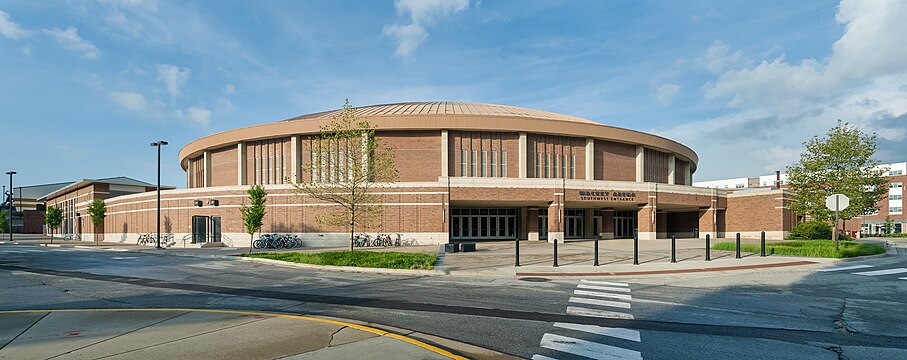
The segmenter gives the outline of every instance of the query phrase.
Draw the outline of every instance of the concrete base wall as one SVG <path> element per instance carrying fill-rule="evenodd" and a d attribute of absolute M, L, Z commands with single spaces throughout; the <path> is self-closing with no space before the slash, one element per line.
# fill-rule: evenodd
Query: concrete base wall
<path fill-rule="evenodd" d="M 654 240 L 658 238 L 656 232 L 639 232 L 638 235 L 638 239 L 643 240 Z"/>
<path fill-rule="evenodd" d="M 349 245 L 349 233 L 295 233 L 302 243 L 302 247 L 341 247 Z M 427 245 L 448 243 L 448 233 L 401 233 L 401 238 L 420 245 Z M 243 233 L 222 233 L 222 241 L 225 246 L 232 247 L 250 247 L 250 235 Z M 140 234 L 130 233 L 115 233 L 105 235 L 106 242 L 113 242 L 137 244 Z M 185 233 L 173 233 L 175 244 L 171 247 L 197 247 L 197 244 L 191 244 L 191 234 Z M 94 241 L 89 233 L 82 236 L 83 241 Z M 370 237 L 375 238 L 378 233 L 367 233 Z M 256 233 L 253 239 L 258 239 L 260 234 Z M 391 234 L 394 239 L 395 234 Z"/>

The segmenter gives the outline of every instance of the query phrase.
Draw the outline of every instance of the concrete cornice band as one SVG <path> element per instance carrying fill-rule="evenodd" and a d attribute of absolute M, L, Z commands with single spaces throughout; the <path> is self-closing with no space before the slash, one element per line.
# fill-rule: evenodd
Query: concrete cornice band
<path fill-rule="evenodd" d="M 677 155 L 691 163 L 691 170 L 695 170 L 699 158 L 693 150 L 677 142 L 656 135 L 594 123 L 571 122 L 562 120 L 543 119 L 514 116 L 484 115 L 377 115 L 365 116 L 378 131 L 419 130 L 455 130 L 472 131 L 521 132 L 597 139 L 625 143 L 636 144 Z M 181 149 L 179 155 L 181 167 L 185 170 L 187 166 L 187 159 L 199 156 L 206 150 L 218 149 L 245 141 L 253 141 L 297 135 L 317 134 L 321 128 L 329 125 L 332 119 L 302 119 L 262 124 L 220 132 L 191 142 Z"/>

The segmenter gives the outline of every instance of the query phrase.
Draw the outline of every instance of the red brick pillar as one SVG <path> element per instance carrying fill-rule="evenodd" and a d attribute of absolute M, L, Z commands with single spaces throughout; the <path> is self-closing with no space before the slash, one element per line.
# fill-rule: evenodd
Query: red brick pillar
<path fill-rule="evenodd" d="M 526 221 L 527 231 L 528 232 L 527 237 L 528 240 L 535 241 L 539 240 L 538 217 L 539 210 L 536 208 L 528 208 L 527 211 Z"/>
<path fill-rule="evenodd" d="M 699 238 L 704 239 L 708 233 L 712 239 L 716 239 L 718 235 L 717 220 L 716 222 L 717 212 L 713 206 L 709 208 L 703 208 L 699 210 L 699 220 L 698 224 Z"/>
<path fill-rule="evenodd" d="M 553 242 L 555 238 L 559 242 L 564 242 L 564 229 L 562 208 L 558 201 L 553 201 L 548 208 L 548 237 L 547 235 L 548 242 Z"/>
<path fill-rule="evenodd" d="M 656 223 L 657 219 L 655 206 L 647 205 L 638 209 L 637 227 L 639 239 L 646 240 L 651 240 L 656 239 Z"/>
<path fill-rule="evenodd" d="M 601 219 L 602 223 L 601 238 L 604 239 L 614 239 L 614 209 L 609 209 L 605 208 L 607 209 L 602 209 L 602 215 Z"/>
<path fill-rule="evenodd" d="M 656 214 L 656 237 L 662 239 L 670 237 L 667 233 L 667 212 L 663 211 L 658 211 Z"/>

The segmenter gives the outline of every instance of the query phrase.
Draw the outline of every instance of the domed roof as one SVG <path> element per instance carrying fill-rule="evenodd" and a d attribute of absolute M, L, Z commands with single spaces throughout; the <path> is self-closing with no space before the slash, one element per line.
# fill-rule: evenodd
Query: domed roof
<path fill-rule="evenodd" d="M 401 103 L 373 105 L 353 108 L 357 117 L 390 116 L 394 117 L 412 115 L 425 116 L 437 115 L 496 116 L 521 117 L 575 122 L 593 124 L 599 124 L 593 121 L 577 117 L 544 111 L 511 106 L 469 102 L 405 102 Z M 330 119 L 341 110 L 332 110 L 324 112 L 304 115 L 286 120 L 287 121 L 319 119 Z"/>

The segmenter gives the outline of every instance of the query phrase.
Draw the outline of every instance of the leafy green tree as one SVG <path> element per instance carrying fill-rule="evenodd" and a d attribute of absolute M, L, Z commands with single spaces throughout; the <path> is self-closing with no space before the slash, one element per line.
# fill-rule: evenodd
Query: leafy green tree
<path fill-rule="evenodd" d="M 91 220 L 94 226 L 95 238 L 97 242 L 98 240 L 97 234 L 99 228 L 103 229 L 104 222 L 106 215 L 106 206 L 105 202 L 101 199 L 95 199 L 89 204 L 88 210 Z"/>
<path fill-rule="evenodd" d="M 51 206 L 46 208 L 45 217 L 45 223 L 51 231 L 51 244 L 53 240 L 54 229 L 59 229 L 62 223 L 63 219 L 63 214 L 62 209 L 56 206 Z"/>
<path fill-rule="evenodd" d="M 267 194 L 261 185 L 253 185 L 247 192 L 249 196 L 250 206 L 242 205 L 240 209 L 243 218 L 244 228 L 249 235 L 250 233 L 250 253 L 252 247 L 251 243 L 254 241 L 254 233 L 260 231 L 263 224 L 263 219 L 266 213 L 265 203 Z"/>
<path fill-rule="evenodd" d="M 365 119 L 357 116 L 347 100 L 341 110 L 334 115 L 330 125 L 321 128 L 320 134 L 310 142 L 311 159 L 302 167 L 308 174 L 308 179 L 298 182 L 291 178 L 291 183 L 298 195 L 305 195 L 341 207 L 344 211 L 333 211 L 327 215 L 317 218 L 318 222 L 335 227 L 346 227 L 350 236 L 350 251 L 353 251 L 353 239 L 356 226 L 371 227 L 380 216 L 382 208 L 383 197 L 373 190 L 396 180 L 398 175 L 394 160 L 394 149 L 382 143 L 375 135 L 375 128 Z"/>
<path fill-rule="evenodd" d="M 836 126 L 829 130 L 823 138 L 816 136 L 804 143 L 806 151 L 802 153 L 799 161 L 787 169 L 789 184 L 793 191 L 791 209 L 796 213 L 808 215 L 814 219 L 827 222 L 834 219 L 834 212 L 825 208 L 825 198 L 830 195 L 840 193 L 850 198 L 850 206 L 839 213 L 841 220 L 847 220 L 865 214 L 877 211 L 876 204 L 887 191 L 886 169 L 879 167 L 880 162 L 872 158 L 877 151 L 878 142 L 876 134 L 866 134 L 855 127 L 839 120 Z"/>
<path fill-rule="evenodd" d="M 883 234 L 890 234 L 893 232 L 894 228 L 894 221 L 890 216 L 886 216 L 886 217 L 882 226 L 882 230 Z"/>
<path fill-rule="evenodd" d="M 5 210 L 0 210 L 0 234 L 7 233 L 8 231 L 8 212 Z"/>

